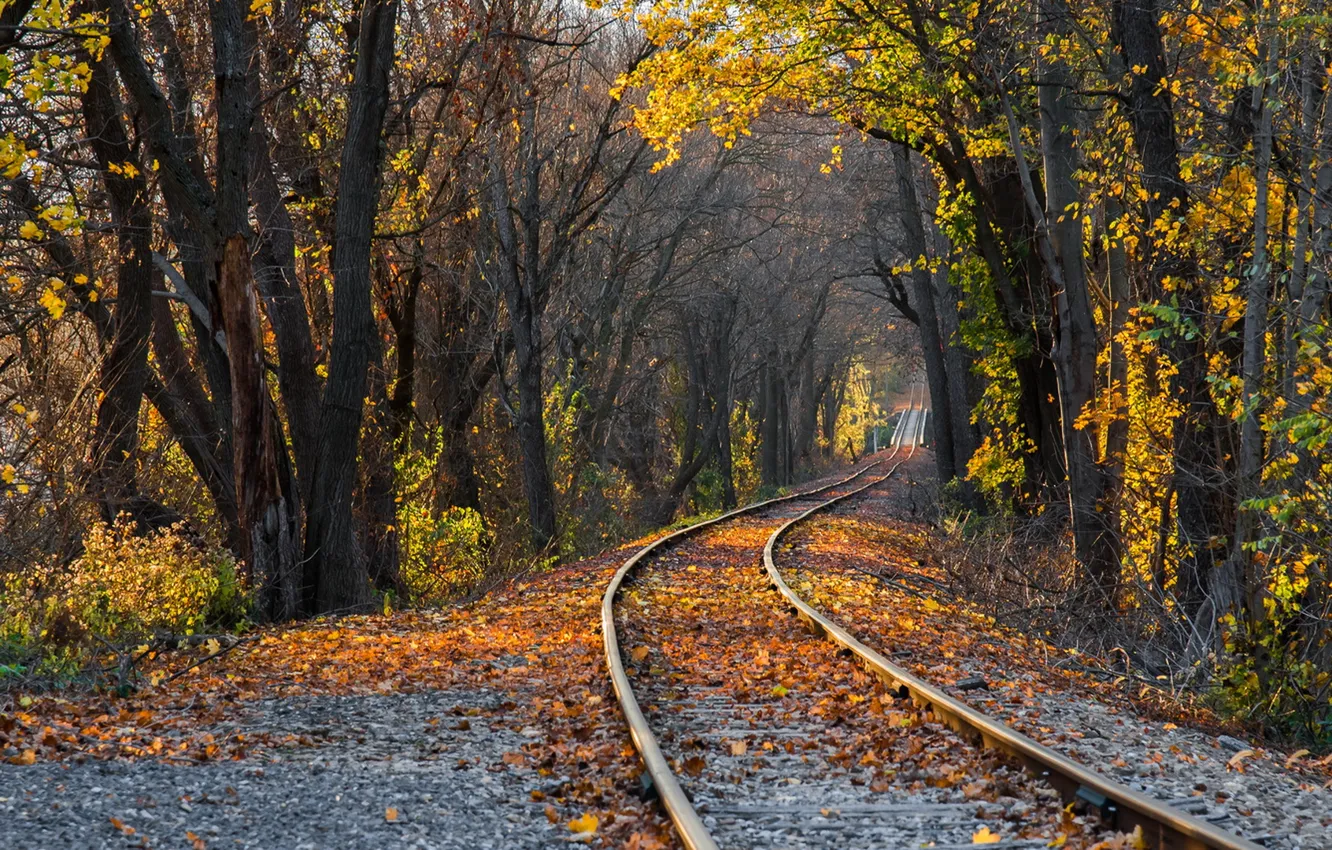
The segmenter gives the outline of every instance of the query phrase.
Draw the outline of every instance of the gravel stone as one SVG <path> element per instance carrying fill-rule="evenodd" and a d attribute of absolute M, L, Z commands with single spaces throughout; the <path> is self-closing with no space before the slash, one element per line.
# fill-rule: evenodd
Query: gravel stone
<path fill-rule="evenodd" d="M 191 832 L 209 848 L 310 848 L 412 848 L 416 850 L 502 850 L 563 845 L 568 834 L 563 817 L 553 825 L 531 794 L 552 784 L 527 764 L 507 764 L 502 757 L 534 739 L 504 727 L 502 716 L 458 718 L 470 710 L 495 711 L 508 696 L 500 693 L 435 691 L 411 694 L 297 698 L 254 703 L 237 727 L 303 736 L 306 743 L 255 753 L 243 760 L 180 766 L 151 761 L 103 761 L 47 763 L 24 767 L 0 763 L 0 848 L 18 850 L 89 850 L 132 847 L 191 848 Z"/>

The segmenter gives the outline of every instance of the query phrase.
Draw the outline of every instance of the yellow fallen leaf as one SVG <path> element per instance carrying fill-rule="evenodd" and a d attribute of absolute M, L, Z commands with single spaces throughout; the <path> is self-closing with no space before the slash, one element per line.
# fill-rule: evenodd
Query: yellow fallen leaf
<path fill-rule="evenodd" d="M 637 646 L 630 653 L 630 657 L 636 662 L 642 662 L 648 655 L 650 651 L 647 646 Z"/>
<path fill-rule="evenodd" d="M 926 610 L 931 612 L 940 610 L 942 606 L 934 600 L 928 597 L 924 602 L 924 607 Z"/>
<path fill-rule="evenodd" d="M 1047 844 L 1048 847 L 1055 848 L 1063 847 L 1067 842 L 1067 833 L 1059 833 L 1054 839 Z"/>
<path fill-rule="evenodd" d="M 206 652 L 210 655 L 216 655 L 221 649 L 221 643 L 215 638 L 209 638 L 204 645 Z"/>
<path fill-rule="evenodd" d="M 1299 749 L 1289 755 L 1285 761 L 1285 767 L 1289 768 L 1297 761 L 1310 754 L 1310 749 Z"/>
<path fill-rule="evenodd" d="M 972 844 L 982 844 L 997 843 L 1001 841 L 1001 836 L 997 833 L 991 832 L 988 827 L 983 827 L 972 835 Z"/>
<path fill-rule="evenodd" d="M 1255 755 L 1254 750 L 1250 749 L 1244 749 L 1234 754 L 1227 763 L 1228 769 L 1238 769 L 1242 767 L 1244 760 Z"/>
<path fill-rule="evenodd" d="M 571 832 L 582 834 L 595 833 L 599 825 L 599 819 L 595 814 L 588 813 L 579 818 L 571 820 L 567 825 Z"/>
<path fill-rule="evenodd" d="M 387 807 L 384 816 L 386 821 L 393 822 L 398 819 L 399 813 L 395 807 Z"/>
<path fill-rule="evenodd" d="M 1130 845 L 1133 850 L 1146 850 L 1147 845 L 1144 833 L 1141 825 L 1135 826 L 1134 832 L 1129 837 L 1129 841 Z"/>

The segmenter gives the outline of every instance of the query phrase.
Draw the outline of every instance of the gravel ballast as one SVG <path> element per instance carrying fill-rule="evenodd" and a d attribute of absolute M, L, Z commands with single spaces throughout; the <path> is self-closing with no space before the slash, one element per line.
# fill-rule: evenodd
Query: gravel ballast
<path fill-rule="evenodd" d="M 294 698 L 256 703 L 243 725 L 297 736 L 296 745 L 237 760 L 178 766 L 157 761 L 92 761 L 0 766 L 0 847 L 30 850 L 145 847 L 160 848 L 402 848 L 480 850 L 547 847 L 572 838 L 562 816 L 553 824 L 532 796 L 554 791 L 560 780 L 540 777 L 536 769 L 516 758 L 503 759 L 542 734 L 532 727 L 516 732 L 477 712 L 493 712 L 503 701 L 501 694 L 425 692 L 401 695 Z"/>

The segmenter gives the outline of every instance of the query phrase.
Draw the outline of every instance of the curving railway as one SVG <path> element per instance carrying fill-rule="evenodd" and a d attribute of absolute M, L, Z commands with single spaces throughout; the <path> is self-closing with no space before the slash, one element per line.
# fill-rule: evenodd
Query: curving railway
<path fill-rule="evenodd" d="M 892 477 L 924 441 L 929 410 L 913 391 L 886 452 L 843 479 L 814 489 L 760 502 L 669 534 L 639 550 L 619 568 L 602 597 L 602 627 L 609 674 L 644 767 L 644 794 L 659 797 L 685 848 L 967 847 L 980 840 L 1001 848 L 1061 845 L 1071 824 L 1066 804 L 1094 813 L 1105 828 L 1140 833 L 1147 847 L 1254 850 L 1260 846 L 1127 788 L 984 715 L 896 665 L 804 601 L 779 570 L 777 551 L 781 537 L 795 525 Z"/>

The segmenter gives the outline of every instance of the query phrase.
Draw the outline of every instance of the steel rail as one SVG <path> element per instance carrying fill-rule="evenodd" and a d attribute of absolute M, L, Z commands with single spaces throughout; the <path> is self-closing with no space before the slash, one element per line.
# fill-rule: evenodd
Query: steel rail
<path fill-rule="evenodd" d="M 785 502 L 816 496 L 857 479 L 870 470 L 892 460 L 901 449 L 907 417 L 914 407 L 915 388 L 913 384 L 908 400 L 895 428 L 892 451 L 888 457 L 868 464 L 849 476 L 813 490 L 783 496 L 748 505 L 670 533 L 640 549 L 618 569 L 604 593 L 601 612 L 604 649 L 613 687 L 632 738 L 654 787 L 687 850 L 720 850 L 680 785 L 660 747 L 635 696 L 621 657 L 614 615 L 614 601 L 625 578 L 644 560 L 658 549 L 711 526 Z M 924 391 L 922 387 L 921 404 L 923 409 Z"/>
<path fill-rule="evenodd" d="M 1262 846 L 1180 811 L 1106 777 L 1041 744 L 1014 729 L 987 716 L 895 664 L 811 607 L 790 588 L 776 567 L 774 553 L 779 538 L 801 520 L 890 478 L 907 458 L 894 465 L 886 475 L 810 509 L 779 526 L 768 539 L 763 552 L 764 567 L 777 590 L 807 627 L 853 654 L 894 692 L 911 698 L 916 705 L 930 710 L 936 717 L 965 738 L 1014 757 L 1032 773 L 1048 781 L 1068 803 L 1076 801 L 1093 808 L 1110 828 L 1131 832 L 1139 826 L 1148 846 L 1165 850 L 1263 850 Z"/>

